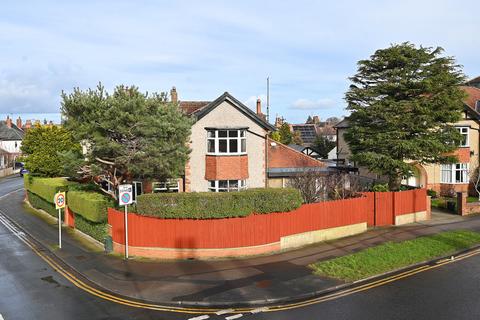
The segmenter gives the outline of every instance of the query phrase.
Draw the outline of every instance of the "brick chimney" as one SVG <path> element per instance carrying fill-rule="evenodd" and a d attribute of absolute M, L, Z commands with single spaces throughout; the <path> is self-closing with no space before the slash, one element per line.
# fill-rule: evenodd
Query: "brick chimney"
<path fill-rule="evenodd" d="M 173 86 L 170 92 L 171 100 L 171 102 L 176 103 L 178 102 L 178 97 L 177 92 L 175 86 Z"/>
<path fill-rule="evenodd" d="M 257 99 L 256 104 L 256 111 L 257 115 L 261 116 L 262 114 L 261 103 L 261 99 Z"/>
<path fill-rule="evenodd" d="M 30 120 L 26 120 L 25 127 L 25 129 L 30 129 L 32 126 L 32 121 Z"/>
<path fill-rule="evenodd" d="M 16 121 L 16 126 L 21 129 L 22 127 L 22 120 L 20 116 L 19 116 Z"/>
<path fill-rule="evenodd" d="M 6 124 L 8 128 L 12 128 L 12 119 L 8 118 L 10 117 L 8 115 L 6 119 Z"/>

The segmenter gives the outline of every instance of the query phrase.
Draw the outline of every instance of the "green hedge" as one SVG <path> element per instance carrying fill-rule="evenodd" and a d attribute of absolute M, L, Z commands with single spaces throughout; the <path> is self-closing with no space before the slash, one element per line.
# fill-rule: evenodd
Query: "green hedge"
<path fill-rule="evenodd" d="M 55 208 L 55 205 L 51 202 L 49 202 L 45 200 L 37 195 L 29 191 L 28 192 L 28 199 L 31 206 L 37 209 L 41 209 L 45 211 L 51 215 L 57 218 L 58 216 L 58 212 Z M 62 214 L 63 216 L 63 212 L 62 210 Z"/>
<path fill-rule="evenodd" d="M 66 191 L 69 185 L 75 184 L 74 182 L 70 182 L 63 178 L 46 178 L 36 177 L 29 175 L 24 175 L 24 183 L 25 189 L 33 193 L 47 201 L 53 203 L 55 193 L 62 191 Z"/>
<path fill-rule="evenodd" d="M 95 223 L 88 220 L 79 215 L 75 215 L 75 228 L 97 240 L 103 243 L 107 235 L 107 229 L 106 227 L 107 223 L 105 222 L 99 223 Z"/>
<path fill-rule="evenodd" d="M 97 223 L 106 221 L 107 217 L 107 208 L 113 206 L 113 202 L 108 198 L 99 193 L 82 191 L 69 191 L 67 195 L 67 203 L 69 208 L 75 213 L 92 222 Z"/>
<path fill-rule="evenodd" d="M 239 217 L 246 216 L 254 212 L 257 213 L 288 212 L 297 208 L 302 204 L 302 199 L 299 191 L 294 189 L 280 189 L 268 188 L 266 189 L 251 189 L 239 192 L 221 193 L 206 192 L 196 193 L 162 193 L 146 194 L 138 196 L 137 200 L 136 211 L 140 215 L 153 216 L 164 218 L 214 219 L 218 218 Z"/>

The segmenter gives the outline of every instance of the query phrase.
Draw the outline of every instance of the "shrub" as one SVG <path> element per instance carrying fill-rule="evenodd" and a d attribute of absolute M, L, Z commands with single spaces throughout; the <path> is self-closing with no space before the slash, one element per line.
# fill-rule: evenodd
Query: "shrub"
<path fill-rule="evenodd" d="M 67 203 L 70 209 L 75 213 L 92 222 L 98 223 L 106 220 L 107 216 L 107 208 L 113 205 L 112 201 L 108 198 L 99 193 L 82 191 L 69 191 L 67 195 Z"/>
<path fill-rule="evenodd" d="M 372 191 L 377 192 L 387 192 L 389 191 L 388 184 L 377 184 L 372 187 Z"/>
<path fill-rule="evenodd" d="M 28 198 L 30 205 L 36 209 L 41 209 L 48 213 L 49 214 L 57 218 L 58 216 L 58 212 L 55 208 L 55 206 L 53 202 L 49 202 L 45 200 L 37 195 L 29 191 L 28 192 Z M 63 215 L 63 209 L 62 211 L 62 217 Z"/>
<path fill-rule="evenodd" d="M 68 181 L 64 178 L 46 178 L 36 177 L 29 174 L 24 176 L 24 183 L 25 189 L 33 193 L 47 201 L 53 204 L 55 193 L 61 191 L 65 191 L 69 188 L 67 187 L 76 183 Z"/>
<path fill-rule="evenodd" d="M 154 216 L 162 218 L 216 219 L 220 218 L 241 217 L 254 213 L 288 212 L 297 208 L 302 204 L 302 199 L 299 191 L 294 189 L 280 189 L 269 188 L 265 189 L 251 189 L 239 192 L 223 193 L 202 192 L 200 193 L 160 193 L 140 195 L 137 199 L 136 212 L 141 215 Z"/>
<path fill-rule="evenodd" d="M 431 198 L 435 198 L 437 196 L 437 192 L 436 191 L 432 189 L 428 189 L 427 191 L 427 195 L 433 197 Z"/>
<path fill-rule="evenodd" d="M 75 215 L 75 228 L 97 240 L 103 243 L 105 238 L 106 238 L 107 234 L 106 222 L 99 223 L 95 223 L 88 220 L 79 215 Z"/>

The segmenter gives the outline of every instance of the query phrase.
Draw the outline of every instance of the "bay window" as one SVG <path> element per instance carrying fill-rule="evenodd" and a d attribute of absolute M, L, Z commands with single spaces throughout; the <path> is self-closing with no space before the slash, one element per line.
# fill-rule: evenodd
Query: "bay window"
<path fill-rule="evenodd" d="M 448 183 L 452 184 L 461 183 L 469 183 L 468 169 L 469 170 L 469 163 L 459 163 L 457 164 L 441 164 L 441 183 Z"/>
<path fill-rule="evenodd" d="M 246 129 L 207 129 L 207 154 L 220 155 L 237 155 L 246 154 Z"/>
<path fill-rule="evenodd" d="M 246 188 L 246 180 L 210 180 L 209 183 L 209 190 L 213 192 L 228 192 L 245 190 Z"/>

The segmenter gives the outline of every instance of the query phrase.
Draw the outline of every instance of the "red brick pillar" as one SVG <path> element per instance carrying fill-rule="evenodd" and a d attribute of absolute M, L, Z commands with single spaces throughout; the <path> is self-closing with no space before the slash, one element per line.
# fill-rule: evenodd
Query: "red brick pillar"
<path fill-rule="evenodd" d="M 457 214 L 458 214 L 463 216 L 467 214 L 467 193 L 465 192 L 457 192 Z"/>

